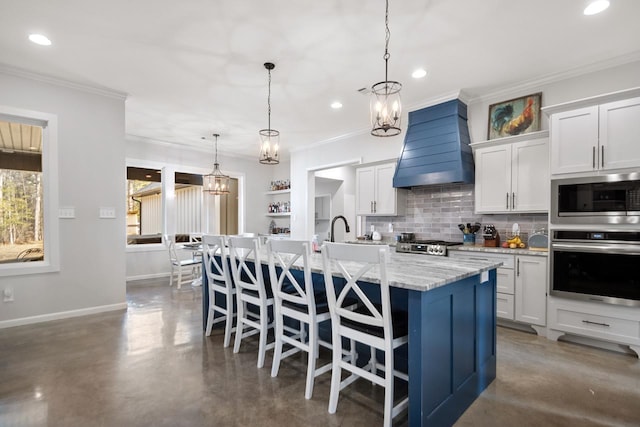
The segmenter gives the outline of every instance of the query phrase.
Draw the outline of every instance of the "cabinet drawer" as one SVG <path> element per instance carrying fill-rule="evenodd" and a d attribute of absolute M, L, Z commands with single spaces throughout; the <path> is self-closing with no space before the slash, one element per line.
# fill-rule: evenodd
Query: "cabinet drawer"
<path fill-rule="evenodd" d="M 514 269 L 514 255 L 480 252 L 476 252 L 457 250 L 450 250 L 448 254 L 451 257 L 461 259 L 467 259 L 471 261 L 500 261 L 504 264 L 499 268 Z"/>
<path fill-rule="evenodd" d="M 556 309 L 555 317 L 552 328 L 555 329 L 612 341 L 630 343 L 640 343 L 640 321 L 629 319 L 624 319 L 587 313 L 560 307 Z"/>
<path fill-rule="evenodd" d="M 496 292 L 501 293 L 513 295 L 514 293 L 514 271 L 515 270 L 501 267 L 497 269 L 497 275 Z"/>
<path fill-rule="evenodd" d="M 509 294 L 497 293 L 496 296 L 496 313 L 497 317 L 512 320 L 514 320 L 514 296 Z"/>

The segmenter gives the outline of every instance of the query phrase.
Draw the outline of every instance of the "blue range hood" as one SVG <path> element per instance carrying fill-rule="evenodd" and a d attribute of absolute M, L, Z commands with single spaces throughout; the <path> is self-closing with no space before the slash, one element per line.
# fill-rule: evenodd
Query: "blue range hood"
<path fill-rule="evenodd" d="M 414 111 L 409 113 L 409 123 L 402 152 L 397 164 L 393 180 L 393 187 L 400 188 L 451 183 L 474 183 L 474 164 L 472 151 L 469 145 L 470 140 L 467 123 L 467 106 L 458 98 L 444 103 Z"/>

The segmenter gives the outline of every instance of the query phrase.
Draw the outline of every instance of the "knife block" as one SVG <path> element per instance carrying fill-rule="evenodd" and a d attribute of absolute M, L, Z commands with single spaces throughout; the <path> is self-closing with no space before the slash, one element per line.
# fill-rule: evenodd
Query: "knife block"
<path fill-rule="evenodd" d="M 484 238 L 484 247 L 500 247 L 500 238 L 499 233 L 496 232 L 495 236 L 492 237 L 494 238 L 486 238 L 490 236 L 488 236 Z"/>

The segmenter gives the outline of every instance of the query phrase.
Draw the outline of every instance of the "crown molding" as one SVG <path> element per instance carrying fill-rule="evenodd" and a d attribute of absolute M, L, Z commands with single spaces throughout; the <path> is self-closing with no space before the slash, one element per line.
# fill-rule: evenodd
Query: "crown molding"
<path fill-rule="evenodd" d="M 127 143 L 148 143 L 157 146 L 162 146 L 181 150 L 188 149 L 197 152 L 204 153 L 208 155 L 213 155 L 213 147 L 202 145 L 202 146 L 189 143 L 181 143 L 164 140 L 126 133 L 125 138 Z M 218 150 L 220 155 L 226 158 L 232 158 L 244 160 L 257 160 L 257 156 L 244 155 L 235 153 L 228 153 Z"/>
<path fill-rule="evenodd" d="M 125 101 L 128 95 L 126 93 L 103 87 L 80 83 L 51 76 L 15 67 L 0 63 L 0 73 L 56 85 L 85 92 Z"/>
<path fill-rule="evenodd" d="M 513 95 L 513 93 L 522 92 L 529 90 L 537 90 L 542 86 L 559 82 L 576 77 L 640 61 L 640 51 L 606 60 L 600 61 L 584 66 L 572 68 L 567 70 L 515 83 L 470 99 L 468 104 L 472 104 L 486 102 L 498 98 L 502 98 Z"/>

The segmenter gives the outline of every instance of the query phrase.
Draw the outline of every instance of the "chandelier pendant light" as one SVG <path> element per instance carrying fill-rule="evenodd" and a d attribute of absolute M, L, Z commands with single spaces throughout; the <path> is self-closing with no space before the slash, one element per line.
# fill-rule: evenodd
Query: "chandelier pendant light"
<path fill-rule="evenodd" d="M 213 195 L 224 195 L 229 194 L 229 187 L 230 177 L 224 174 L 220 171 L 217 154 L 217 141 L 220 134 L 212 134 L 215 138 L 215 158 L 213 171 L 209 174 L 203 176 L 203 191 Z"/>
<path fill-rule="evenodd" d="M 383 58 L 385 62 L 385 80 L 381 82 L 375 83 L 372 87 L 372 92 L 370 108 L 372 129 L 371 134 L 378 137 L 385 137 L 394 136 L 400 134 L 401 108 L 400 90 L 402 86 L 399 82 L 388 79 L 388 61 L 390 57 L 388 50 L 390 36 L 390 32 L 388 23 L 389 7 L 389 2 L 386 0 L 385 23 L 385 52 Z"/>
<path fill-rule="evenodd" d="M 259 131 L 260 139 L 260 151 L 259 162 L 262 164 L 275 165 L 279 163 L 279 131 L 275 130 L 271 128 L 271 106 L 270 102 L 271 90 L 271 70 L 275 69 L 275 64 L 268 62 L 263 65 L 268 71 L 268 128 Z"/>

